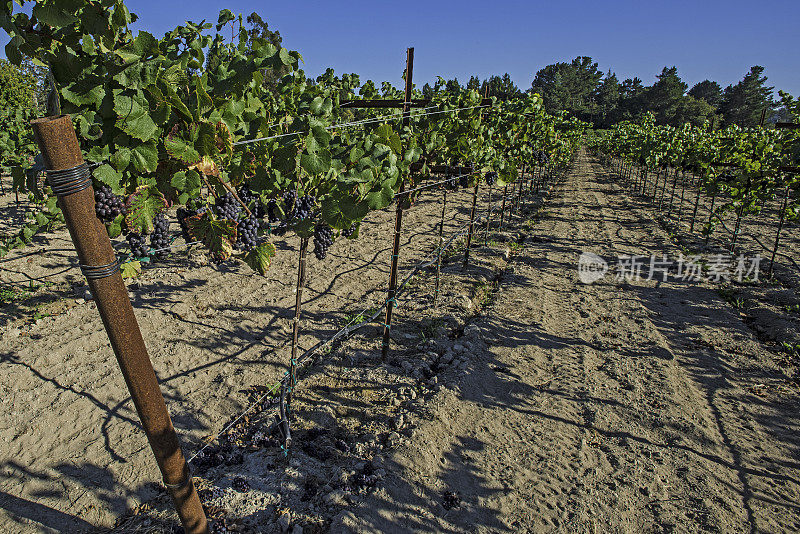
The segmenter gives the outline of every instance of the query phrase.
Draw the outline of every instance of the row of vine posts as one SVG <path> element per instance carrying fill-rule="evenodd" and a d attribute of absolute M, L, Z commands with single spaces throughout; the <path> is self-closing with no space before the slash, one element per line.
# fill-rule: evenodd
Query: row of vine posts
<path fill-rule="evenodd" d="M 173 502 L 184 529 L 189 534 L 209 533 L 209 526 L 186 460 L 170 417 L 129 298 L 109 235 L 96 215 L 91 173 L 83 158 L 75 130 L 69 114 L 34 120 L 32 124 L 35 138 L 45 162 L 48 184 L 56 196 L 78 256 L 80 267 L 87 281 L 137 412 L 163 478 L 163 482 Z M 287 447 L 289 445 L 288 412 L 292 389 L 296 386 L 296 371 L 299 331 L 308 239 L 302 237 L 299 249 L 295 311 L 292 336 L 290 369 L 281 392 L 281 420 Z M 402 179 L 399 191 L 395 197 L 396 205 L 390 275 L 388 286 L 381 358 L 386 359 L 389 351 L 392 317 L 397 291 L 397 275 L 403 214 L 409 194 Z M 350 107 L 397 107 L 402 109 L 403 126 L 409 126 L 411 108 L 424 106 L 427 101 L 412 101 L 413 48 L 407 48 L 405 99 L 401 102 L 381 100 L 356 100 L 342 103 Z M 473 188 L 469 224 L 463 267 L 467 267 L 473 239 L 479 180 Z M 433 165 L 430 172 L 473 174 L 472 165 L 462 166 Z M 439 247 L 443 242 L 443 230 L 447 193 L 445 188 L 439 232 Z M 437 261 L 434 306 L 438 295 L 441 254 L 440 249 Z M 500 229 L 503 225 L 508 188 L 506 184 L 501 208 Z M 491 212 L 491 186 L 486 230 L 488 235 Z M 521 197 L 524 180 L 520 180 L 518 202 Z M 532 175 L 531 190 L 536 181 Z M 482 105 L 490 101 L 485 98 Z"/>

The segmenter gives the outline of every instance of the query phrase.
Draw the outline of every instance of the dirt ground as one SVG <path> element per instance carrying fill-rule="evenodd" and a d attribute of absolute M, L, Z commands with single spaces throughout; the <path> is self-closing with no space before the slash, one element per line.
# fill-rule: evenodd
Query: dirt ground
<path fill-rule="evenodd" d="M 577 262 L 584 250 L 609 259 L 625 254 L 676 256 L 685 246 L 645 202 L 626 193 L 602 167 L 583 154 L 542 205 L 534 198 L 506 232 L 491 231 L 489 242 L 478 244 L 465 271 L 456 256 L 445 264 L 439 307 L 432 308 L 432 272 L 415 277 L 399 306 L 391 361 L 380 362 L 379 326 L 367 326 L 305 371 L 295 401 L 291 455 L 281 452 L 270 422 L 274 408 L 264 403 L 194 461 L 196 481 L 217 531 L 262 532 L 790 532 L 799 531 L 798 389 L 778 345 L 781 334 L 766 337 L 727 286 L 692 281 L 618 280 L 612 273 L 590 285 L 579 282 Z M 56 235 L 0 264 L 3 282 L 24 274 L 55 283 L 4 309 L 0 347 L 0 402 L 7 417 L 0 425 L 0 527 L 11 532 L 78 532 L 119 523 L 116 532 L 171 532 L 175 523 L 144 440 L 92 302 L 85 302 L 76 269 L 60 270 L 73 259 L 63 235 Z M 211 267 L 199 253 L 178 254 L 130 285 L 134 304 L 170 409 L 187 451 L 191 454 L 279 376 L 287 359 L 296 243 L 289 240 L 265 280 L 242 266 Z M 384 297 L 392 213 L 383 211 L 371 218 L 360 240 L 335 244 L 327 261 L 311 264 L 302 345 L 308 347 Z M 408 212 L 409 237 L 402 264 L 410 267 L 434 248 L 441 194 L 436 193 Z M 742 286 L 734 291 L 779 292 L 787 307 L 800 303 L 795 286 Z M 447 218 L 446 232 L 466 222 L 468 194 L 458 193 Z M 784 328 L 797 330 L 797 316 L 785 310 L 778 316 Z"/>

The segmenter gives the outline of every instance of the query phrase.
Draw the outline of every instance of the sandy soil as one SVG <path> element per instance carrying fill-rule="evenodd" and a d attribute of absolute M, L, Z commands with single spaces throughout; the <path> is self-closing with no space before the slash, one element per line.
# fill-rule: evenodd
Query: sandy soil
<path fill-rule="evenodd" d="M 195 469 L 202 496 L 217 524 L 244 532 L 697 532 L 794 532 L 800 529 L 797 394 L 773 341 L 765 340 L 748 316 L 723 297 L 717 285 L 691 282 L 619 281 L 610 275 L 591 286 L 579 283 L 576 264 L 582 250 L 610 258 L 623 254 L 676 253 L 680 250 L 648 205 L 627 195 L 603 169 L 583 156 L 539 212 L 532 200 L 524 217 L 475 251 L 468 270 L 453 261 L 446 264 L 440 307 L 431 309 L 431 272 L 416 278 L 399 309 L 392 361 L 380 362 L 377 326 L 368 326 L 306 372 L 297 395 L 293 454 L 285 458 L 270 433 L 272 409 L 264 405 L 200 458 Z M 1 424 L 0 525 L 13 532 L 73 532 L 113 523 L 126 509 L 148 501 L 122 520 L 118 532 L 170 532 L 175 520 L 156 481 L 155 470 L 92 304 L 64 296 L 71 304 L 56 316 L 35 321 L 8 316 L 0 347 L 0 401 L 11 416 Z M 286 359 L 295 253 L 285 250 L 265 280 L 241 268 L 211 268 L 195 253 L 152 269 L 131 288 L 140 321 L 176 423 L 190 453 L 278 376 Z M 309 346 L 356 312 L 383 299 L 392 213 L 376 214 L 360 241 L 334 244 L 332 258 L 311 268 L 303 346 Z M 439 196 L 432 196 L 409 213 L 408 228 L 413 230 L 406 266 L 433 248 Z M 0 265 L 5 270 L 55 272 L 64 261 L 34 253 Z M 456 216 L 447 218 L 451 230 L 466 220 L 466 195 L 461 193 Z M 67 273 L 47 293 L 78 294 Z"/>

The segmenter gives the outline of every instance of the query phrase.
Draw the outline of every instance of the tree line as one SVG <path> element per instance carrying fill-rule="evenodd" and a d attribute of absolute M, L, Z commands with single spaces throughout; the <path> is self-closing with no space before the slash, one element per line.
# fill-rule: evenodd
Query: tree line
<path fill-rule="evenodd" d="M 597 128 L 607 128 L 623 120 L 637 120 L 649 111 L 655 115 L 657 123 L 678 126 L 687 122 L 698 125 L 708 122 L 720 127 L 731 125 L 749 127 L 759 125 L 763 115 L 767 123 L 786 119 L 786 112 L 773 97 L 774 87 L 768 86 L 763 66 L 753 66 L 740 82 L 723 87 L 719 83 L 706 79 L 690 87 L 681 79 L 675 66 L 663 68 L 652 85 L 646 86 L 638 76 L 620 81 L 614 72 L 603 73 L 590 57 L 580 56 L 569 62 L 560 62 L 548 65 L 538 71 L 527 91 L 541 94 L 547 111 L 552 114 L 565 111 L 570 115 L 592 124 Z M 507 73 L 501 76 L 495 75 L 481 81 L 478 77 L 472 76 L 465 86 L 502 98 L 512 97 L 523 93 Z M 447 80 L 447 87 L 454 89 L 461 86 L 458 79 Z M 432 92 L 430 85 L 426 84 L 422 92 Z"/>

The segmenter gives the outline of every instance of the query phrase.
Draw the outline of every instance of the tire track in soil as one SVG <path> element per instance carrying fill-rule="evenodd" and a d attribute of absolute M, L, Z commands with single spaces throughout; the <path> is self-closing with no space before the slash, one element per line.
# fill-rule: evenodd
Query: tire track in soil
<path fill-rule="evenodd" d="M 452 532 L 795 532 L 800 530 L 800 468 L 796 392 L 785 391 L 779 396 L 756 396 L 748 387 L 781 377 L 768 354 L 710 284 L 673 281 L 618 281 L 610 274 L 598 283 L 583 286 L 577 279 L 577 257 L 583 249 L 613 257 L 622 254 L 676 254 L 663 231 L 583 154 L 565 183 L 558 187 L 506 278 L 492 312 L 477 321 L 489 349 L 474 352 L 472 365 L 454 388 L 443 388 L 431 405 L 432 419 L 419 427 L 413 441 L 392 455 L 394 476 L 331 531 Z M 445 491 L 457 491 L 462 503 L 450 511 L 441 505 Z"/>

